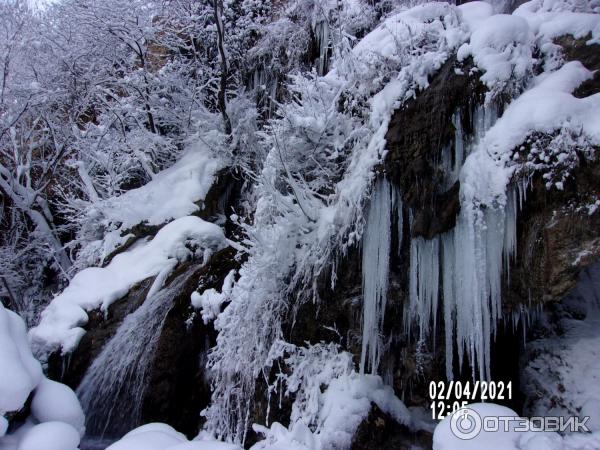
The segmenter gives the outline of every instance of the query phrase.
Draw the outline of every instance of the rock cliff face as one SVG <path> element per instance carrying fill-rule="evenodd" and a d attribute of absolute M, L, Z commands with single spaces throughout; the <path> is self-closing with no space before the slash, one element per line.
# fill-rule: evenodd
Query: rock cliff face
<path fill-rule="evenodd" d="M 476 77 L 470 75 L 469 63 L 459 65 L 451 58 L 430 81 L 430 86 L 394 114 L 386 137 L 388 156 L 380 170 L 401 192 L 405 212 L 413 211 L 412 227 L 405 226 L 404 235 L 429 239 L 454 228 L 459 208 L 460 181 L 451 179 L 443 168 L 444 149 L 455 144 L 458 126 L 467 139 L 473 139 L 476 110 L 482 104 L 485 90 Z M 503 291 L 503 310 L 509 319 L 512 312 L 539 305 L 543 308 L 560 301 L 575 284 L 582 269 L 600 259 L 600 212 L 595 212 L 600 198 L 600 161 L 581 158 L 578 166 L 562 190 L 548 189 L 541 174 L 532 174 L 517 223 L 517 253 L 508 273 Z M 215 344 L 216 334 L 211 324 L 207 326 L 189 304 L 192 291 L 213 288 L 220 289 L 227 274 L 238 266 L 233 249 L 229 248 L 214 255 L 208 264 L 192 273 L 167 316 L 152 365 L 149 385 L 143 403 L 143 421 L 167 422 L 190 436 L 196 435 L 201 422 L 200 412 L 210 401 L 209 380 L 204 367 L 207 351 Z M 395 236 L 391 248 L 401 248 L 392 255 L 388 300 L 383 331 L 388 346 L 384 349 L 381 373 L 407 405 L 428 407 L 427 381 L 445 379 L 443 334 L 439 329 L 425 345 L 403 332 L 403 313 L 408 297 L 409 239 L 400 244 Z M 320 303 L 304 303 L 288 318 L 284 331 L 287 341 L 294 344 L 335 342 L 360 360 L 362 297 L 360 249 L 355 247 L 339 262 L 335 290 L 326 276 L 319 280 Z M 49 362 L 50 375 L 76 387 L 90 363 L 114 332 L 123 318 L 143 302 L 152 280 L 144 280 L 105 314 L 91 313 L 87 333 L 76 352 L 64 361 L 55 355 Z M 411 444 L 430 445 L 431 437 L 424 433 L 413 435 L 376 407 L 356 435 L 353 448 L 410 448 Z M 492 348 L 492 361 L 503 361 L 492 366 L 492 378 L 511 380 L 518 386 L 520 373 L 517 354 L 522 351 L 523 336 L 507 327 L 501 327 Z M 214 216 L 239 195 L 240 185 L 230 174 L 222 177 L 207 198 L 206 218 Z M 579 60 L 590 69 L 600 69 L 600 45 L 585 45 L 585 41 L 566 37 L 556 41 L 564 47 L 565 58 Z M 290 406 L 289 399 L 281 402 L 272 399 L 269 419 L 284 421 Z M 267 401 L 263 389 L 257 389 L 253 420 L 263 423 Z M 600 76 L 598 71 L 594 78 L 581 86 L 576 95 L 585 96 L 600 92 Z M 520 393 L 509 405 L 518 410 L 528 399 Z M 455 366 L 454 371 L 458 377 L 468 379 L 470 374 L 468 368 Z"/>

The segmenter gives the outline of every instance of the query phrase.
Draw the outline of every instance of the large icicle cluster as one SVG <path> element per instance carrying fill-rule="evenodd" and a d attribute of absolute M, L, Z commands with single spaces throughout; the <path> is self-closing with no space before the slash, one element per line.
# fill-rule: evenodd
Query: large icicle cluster
<path fill-rule="evenodd" d="M 363 327 L 362 348 L 360 366 L 361 374 L 369 367 L 371 372 L 376 374 L 380 356 L 380 333 L 383 321 L 387 298 L 391 241 L 392 189 L 389 182 L 383 178 L 377 182 L 372 196 L 363 239 L 362 277 L 363 281 Z"/>

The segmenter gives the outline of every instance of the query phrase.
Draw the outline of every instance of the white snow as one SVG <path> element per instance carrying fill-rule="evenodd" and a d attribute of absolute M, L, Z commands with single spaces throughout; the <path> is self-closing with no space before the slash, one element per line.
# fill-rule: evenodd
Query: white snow
<path fill-rule="evenodd" d="M 527 431 L 521 431 L 524 422 L 508 420 L 499 422 L 499 431 L 491 431 L 481 430 L 473 439 L 461 439 L 454 434 L 450 424 L 453 416 L 449 415 L 442 420 L 435 429 L 433 437 L 433 450 L 573 450 L 593 450 L 599 448 L 600 440 L 600 433 L 587 434 L 581 433 L 562 436 L 557 433 L 531 428 Z M 468 409 L 478 414 L 483 424 L 486 417 L 519 417 L 514 411 L 506 407 L 490 403 L 468 404 Z M 472 422 L 467 422 L 464 426 L 467 430 Z M 460 415 L 463 410 L 459 410 L 456 414 Z M 504 423 L 509 424 L 506 430 Z"/>
<path fill-rule="evenodd" d="M 216 346 L 209 356 L 209 367 L 214 375 L 214 390 L 210 407 L 205 411 L 208 430 L 237 442 L 242 442 L 255 387 L 255 378 L 264 371 L 272 345 L 282 336 L 281 319 L 288 306 L 289 292 L 303 285 L 305 297 L 309 297 L 316 280 L 328 267 L 337 254 L 343 254 L 361 239 L 364 204 L 374 178 L 373 168 L 385 157 L 385 136 L 392 113 L 398 107 L 428 85 L 430 76 L 434 74 L 468 36 L 467 25 L 461 22 L 457 8 L 445 3 L 430 3 L 418 6 L 386 18 L 382 24 L 363 38 L 351 51 L 334 61 L 332 70 L 324 77 L 300 80 L 295 87 L 303 103 L 292 102 L 284 114 L 286 120 L 278 124 L 289 137 L 285 142 L 305 142 L 305 131 L 311 135 L 322 128 L 321 124 L 311 125 L 315 120 L 315 110 L 337 111 L 342 92 L 349 92 L 358 99 L 365 98 L 364 114 L 351 112 L 331 116 L 331 121 L 337 124 L 335 140 L 352 144 L 351 154 L 346 159 L 347 166 L 339 182 L 329 183 L 325 189 L 333 193 L 324 199 L 315 195 L 297 200 L 274 192 L 280 183 L 281 161 L 275 144 L 267 157 L 257 191 L 258 200 L 253 224 L 247 231 L 251 248 L 249 257 L 240 270 L 240 278 L 233 287 L 232 300 L 214 322 L 219 334 Z M 294 129 L 284 128 L 291 119 Z M 306 220 L 306 210 L 314 220 Z"/>
<path fill-rule="evenodd" d="M 382 378 L 375 375 L 361 375 L 355 372 L 332 379 L 320 400 L 319 414 L 313 430 L 300 418 L 292 422 L 288 429 L 278 423 L 274 423 L 270 428 L 255 425 L 254 429 L 264 435 L 265 439 L 252 446 L 251 450 L 325 450 L 336 449 L 341 450 L 350 448 L 355 433 L 358 427 L 367 416 L 372 408 L 372 404 L 376 404 L 381 410 L 391 415 L 397 422 L 412 427 L 411 413 L 395 395 L 391 387 L 383 384 Z"/>
<path fill-rule="evenodd" d="M 380 179 L 375 185 L 371 198 L 365 231 L 363 235 L 362 283 L 363 295 L 363 306 L 362 345 L 360 365 L 360 372 L 364 374 L 367 369 L 376 374 L 380 356 L 381 346 L 380 338 L 387 298 L 389 271 L 389 264 L 391 245 L 391 227 L 393 196 L 393 188 L 386 179 Z"/>
<path fill-rule="evenodd" d="M 73 391 L 68 387 L 45 378 L 39 362 L 33 357 L 27 338 L 25 323 L 17 314 L 4 308 L 0 302 L 0 450 L 76 450 L 84 430 L 84 416 L 78 400 Z M 32 391 L 34 392 L 31 404 L 32 416 L 12 434 L 6 435 L 9 421 L 4 417 L 5 413 L 21 410 Z"/>
<path fill-rule="evenodd" d="M 463 21 L 467 24 L 471 32 L 475 31 L 476 29 L 480 27 L 481 23 L 491 16 L 493 15 L 493 8 L 490 3 L 483 1 L 473 1 L 460 5 L 458 8 L 461 13 Z"/>
<path fill-rule="evenodd" d="M 147 424 L 135 429 L 128 433 L 119 441 L 109 446 L 106 450 L 243 450 L 236 445 L 209 440 L 200 440 L 188 441 L 184 435 L 176 431 L 168 425 L 160 423 Z"/>
<path fill-rule="evenodd" d="M 31 391 L 37 386 L 43 376 L 41 366 L 33 356 L 28 344 L 25 323 L 18 315 L 11 311 L 6 309 L 0 303 L 0 417 L 8 412 L 19 410 L 24 404 Z"/>
<path fill-rule="evenodd" d="M 63 422 L 46 422 L 34 426 L 25 433 L 18 445 L 17 450 L 77 450 L 80 442 L 80 432 L 68 424 Z"/>
<path fill-rule="evenodd" d="M 43 355 L 60 348 L 66 354 L 74 349 L 85 332 L 82 326 L 86 324 L 88 319 L 86 312 L 98 308 L 104 311 L 115 301 L 124 296 L 133 285 L 147 278 L 163 274 L 163 280 L 176 263 L 196 255 L 201 256 L 206 260 L 209 254 L 226 246 L 226 239 L 220 227 L 194 216 L 188 216 L 176 220 L 164 226 L 151 241 L 141 242 L 125 252 L 114 257 L 110 264 L 104 268 L 94 267 L 83 270 L 75 275 L 66 289 L 54 299 L 42 313 L 39 325 L 30 331 L 30 337 L 35 350 Z M 150 291 L 154 291 L 161 286 L 155 285 Z"/>
<path fill-rule="evenodd" d="M 600 264 L 597 263 L 581 272 L 579 283 L 562 302 L 565 310 L 586 316 L 581 320 L 567 316 L 560 319 L 560 326 L 564 333 L 557 336 L 551 336 L 534 341 L 528 345 L 532 356 L 524 368 L 523 375 L 523 390 L 532 401 L 528 407 L 532 415 L 583 416 L 590 415 L 590 420 L 587 425 L 593 431 L 600 432 L 600 345 Z"/>
<path fill-rule="evenodd" d="M 462 45 L 457 55 L 459 61 L 464 60 L 471 55 L 476 65 L 486 72 L 479 78 L 488 87 L 493 95 L 506 88 L 507 82 L 512 79 L 524 79 L 531 71 L 533 66 L 532 51 L 534 36 L 525 19 L 513 15 L 499 14 L 479 22 L 468 43 Z"/>
<path fill-rule="evenodd" d="M 210 321 L 215 319 L 221 311 L 221 306 L 224 302 L 229 301 L 235 279 L 235 270 L 231 270 L 224 280 L 221 292 L 218 292 L 214 289 L 206 289 L 201 294 L 197 292 L 192 292 L 191 299 L 192 305 L 196 308 L 201 309 L 201 313 L 204 323 L 206 324 Z"/>
<path fill-rule="evenodd" d="M 83 436 L 85 429 L 85 417 L 82 408 L 78 399 L 74 392 L 66 385 L 44 378 L 43 378 L 35 390 L 31 405 L 31 411 L 34 418 L 40 422 L 62 422 L 70 425 L 77 430 Z"/>
<path fill-rule="evenodd" d="M 213 183 L 217 172 L 224 164 L 212 156 L 210 150 L 200 143 L 189 148 L 175 164 L 155 175 L 153 179 L 140 188 L 130 190 L 119 196 L 110 198 L 93 204 L 87 213 L 90 221 L 90 227 L 97 229 L 101 227 L 107 229 L 103 239 L 89 243 L 89 248 L 82 251 L 93 253 L 99 252 L 100 262 L 132 236 L 124 233 L 137 224 L 158 225 L 192 214 L 202 208 L 202 202 Z"/>
<path fill-rule="evenodd" d="M 577 39 L 586 37 L 591 33 L 592 39 L 590 43 L 595 42 L 600 36 L 600 14 L 594 14 L 584 8 L 580 11 L 573 11 L 571 6 L 566 2 L 562 0 L 543 1 L 539 0 L 532 0 L 518 7 L 513 14 L 523 18 L 528 21 L 529 25 L 541 43 L 548 42 L 557 37 L 565 35 L 571 35 Z M 580 5 L 584 5 L 589 2 L 580 2 Z"/>
<path fill-rule="evenodd" d="M 433 450 L 479 450 L 483 449 L 490 450 L 518 450 L 517 444 L 522 434 L 514 431 L 514 425 L 511 430 L 506 432 L 488 433 L 482 432 L 473 439 L 461 439 L 455 436 L 450 426 L 452 416 L 450 415 L 442 420 L 435 429 L 433 439 Z M 516 413 L 507 407 L 489 403 L 468 404 L 468 408 L 476 412 L 482 419 L 489 416 L 519 417 Z"/>

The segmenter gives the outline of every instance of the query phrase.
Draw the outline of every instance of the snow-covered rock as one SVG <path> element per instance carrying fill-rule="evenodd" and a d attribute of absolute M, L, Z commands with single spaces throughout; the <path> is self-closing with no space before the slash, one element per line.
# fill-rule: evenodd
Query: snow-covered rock
<path fill-rule="evenodd" d="M 211 253 L 227 246 L 227 241 L 220 227 L 194 216 L 187 216 L 176 220 L 161 228 L 152 240 L 139 243 L 127 251 L 118 255 L 105 268 L 95 267 L 86 269 L 76 274 L 67 288 L 53 300 L 42 313 L 39 325 L 31 330 L 30 335 L 34 348 L 41 354 L 46 354 L 59 348 L 65 353 L 73 350 L 85 332 L 81 326 L 86 324 L 88 319 L 86 311 L 100 308 L 104 311 L 115 301 L 124 296 L 133 285 L 149 277 L 158 276 L 148 295 L 158 290 L 177 262 L 185 260 L 195 255 L 202 257 L 205 262 Z"/>
<path fill-rule="evenodd" d="M 0 303 L 0 415 L 9 412 L 19 410 L 24 404 L 30 393 L 38 384 L 43 377 L 41 366 L 33 356 L 28 344 L 26 330 L 24 322 L 18 315 L 11 311 L 6 309 Z"/>
<path fill-rule="evenodd" d="M 26 432 L 24 436 L 18 444 L 17 450 L 77 450 L 80 442 L 80 432 L 68 424 L 63 422 L 46 422 L 41 424 L 34 426 Z"/>
<path fill-rule="evenodd" d="M 40 422 L 62 422 L 70 425 L 78 431 L 82 437 L 85 431 L 85 417 L 82 408 L 78 399 L 74 392 L 66 385 L 44 378 L 36 387 L 31 405 L 31 410 L 35 419 Z"/>
<path fill-rule="evenodd" d="M 91 233 L 97 232 L 99 225 L 107 230 L 106 235 L 100 240 L 90 242 L 82 251 L 83 257 L 89 259 L 88 263 L 96 263 L 94 257 L 99 257 L 100 261 L 133 236 L 124 233 L 133 227 L 142 223 L 149 226 L 158 226 L 191 214 L 202 208 L 201 204 L 214 182 L 217 171 L 223 166 L 222 162 L 215 158 L 205 145 L 199 143 L 188 148 L 176 163 L 155 175 L 153 179 L 141 187 L 127 191 L 119 196 L 109 198 L 93 205 L 87 213 Z"/>

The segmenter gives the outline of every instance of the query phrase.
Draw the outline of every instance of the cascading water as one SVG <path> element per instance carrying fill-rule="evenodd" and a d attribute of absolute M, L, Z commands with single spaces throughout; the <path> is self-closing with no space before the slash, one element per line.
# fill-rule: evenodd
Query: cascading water
<path fill-rule="evenodd" d="M 392 221 L 393 208 L 397 210 L 399 236 L 401 242 L 402 218 L 402 205 L 399 193 L 384 177 L 376 182 L 371 199 L 363 241 L 362 277 L 363 293 L 363 331 L 360 372 L 364 374 L 367 369 L 372 373 L 377 373 L 381 351 L 380 337 L 382 328 L 387 297 L 391 243 Z"/>
<path fill-rule="evenodd" d="M 88 369 L 77 390 L 81 403 L 86 415 L 86 433 L 91 436 L 102 437 L 106 436 L 119 437 L 140 424 L 142 403 L 147 385 L 147 378 L 165 319 L 172 306 L 172 300 L 178 293 L 189 275 L 189 271 L 180 275 L 167 287 L 153 294 L 149 294 L 143 304 L 136 310 L 127 316 L 114 335 Z"/>

